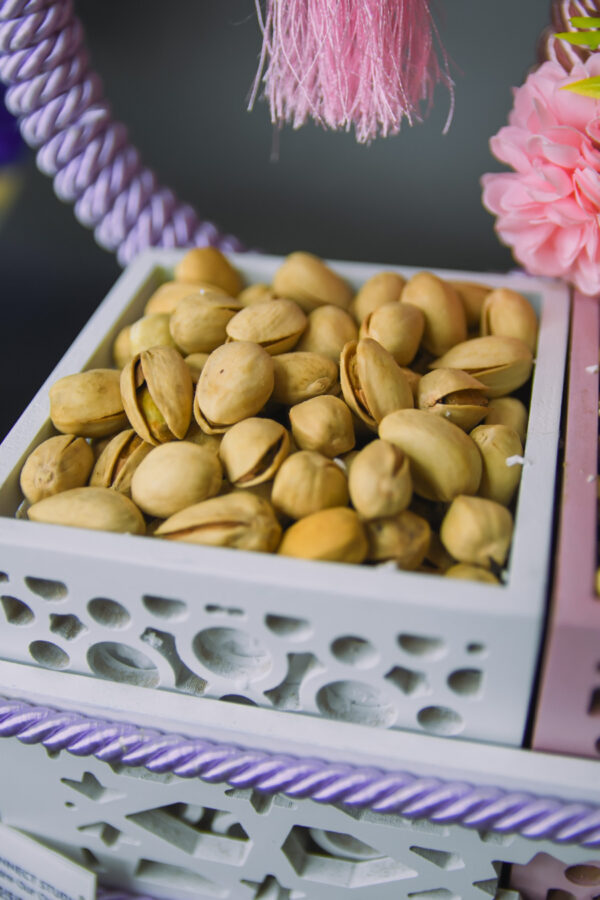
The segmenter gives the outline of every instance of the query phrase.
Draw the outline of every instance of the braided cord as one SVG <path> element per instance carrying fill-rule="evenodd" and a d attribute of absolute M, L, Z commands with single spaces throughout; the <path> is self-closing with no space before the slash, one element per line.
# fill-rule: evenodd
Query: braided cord
<path fill-rule="evenodd" d="M 94 229 L 95 240 L 104 248 L 115 253 L 123 266 L 147 246 L 184 247 L 211 245 L 228 252 L 244 249 L 236 237 L 224 234 L 211 221 L 200 221 L 191 206 L 180 203 L 172 191 L 158 184 L 154 173 L 144 166 L 137 150 L 129 143 L 125 125 L 114 121 L 99 78 L 90 68 L 82 25 L 74 15 L 73 0 L 0 0 L 0 81 L 7 85 L 6 107 L 17 117 L 23 140 L 36 150 L 37 168 L 54 179 L 55 192 L 61 200 L 73 204 L 76 218 L 86 227 Z"/>
<path fill-rule="evenodd" d="M 77 756 L 93 756 L 102 761 L 131 766 L 142 766 L 155 773 L 171 773 L 182 778 L 198 778 L 211 783 L 224 782 L 239 789 L 250 788 L 267 793 L 281 793 L 294 798 L 308 798 L 324 804 L 338 804 L 370 810 L 503 833 L 515 833 L 531 839 L 578 844 L 584 847 L 600 847 L 600 808 L 586 804 L 570 802 L 489 786 L 474 786 L 467 783 L 413 775 L 405 772 L 385 772 L 377 769 L 256 750 L 200 739 L 192 739 L 126 724 L 94 719 L 74 712 L 64 712 L 11 699 L 0 698 L 0 737 L 16 737 L 25 744 L 40 743 L 50 751 L 65 750 Z"/>

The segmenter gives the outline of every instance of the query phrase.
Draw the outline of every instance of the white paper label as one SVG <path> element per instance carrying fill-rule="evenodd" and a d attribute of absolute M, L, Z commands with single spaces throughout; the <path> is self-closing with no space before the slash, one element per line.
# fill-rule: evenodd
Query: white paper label
<path fill-rule="evenodd" d="M 14 829 L 0 825 L 0 900 L 96 900 L 96 875 L 57 852 L 49 849 L 34 839 Z"/>

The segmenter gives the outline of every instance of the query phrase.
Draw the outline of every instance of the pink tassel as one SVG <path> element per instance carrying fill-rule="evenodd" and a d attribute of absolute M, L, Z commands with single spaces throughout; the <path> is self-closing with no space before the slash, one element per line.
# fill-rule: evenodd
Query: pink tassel
<path fill-rule="evenodd" d="M 266 15 L 263 19 L 259 0 L 255 0 L 264 43 L 249 106 L 251 110 L 262 80 L 265 86 L 264 93 L 269 103 L 272 122 L 281 126 L 287 122 L 299 129 L 310 116 L 323 127 L 349 131 L 354 125 L 357 141 L 368 144 L 376 137 L 398 134 L 403 117 L 411 124 L 421 119 L 420 106 L 424 100 L 431 107 L 434 87 L 439 82 L 444 82 L 450 91 L 451 107 L 444 131 L 449 127 L 453 110 L 453 86 L 444 49 L 440 47 L 441 63 L 435 46 L 438 36 L 427 0 L 266 0 Z"/>

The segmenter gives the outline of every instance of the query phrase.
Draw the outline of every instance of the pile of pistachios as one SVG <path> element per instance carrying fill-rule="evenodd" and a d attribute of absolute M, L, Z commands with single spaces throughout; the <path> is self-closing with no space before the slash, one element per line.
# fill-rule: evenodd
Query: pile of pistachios
<path fill-rule="evenodd" d="M 246 284 L 226 257 L 214 248 L 196 248 L 184 254 L 173 274 L 147 301 L 143 317 L 119 331 L 113 346 L 115 369 L 94 369 L 62 378 L 50 388 L 50 418 L 58 433 L 37 447 L 22 468 L 21 481 L 28 517 L 33 521 L 156 536 L 160 539 L 267 552 L 302 558 L 395 567 L 497 583 L 510 549 L 527 419 L 526 403 L 512 395 L 530 380 L 538 328 L 535 310 L 521 293 L 467 281 L 446 281 L 425 270 L 407 280 L 394 271 L 380 271 L 355 293 L 344 279 L 316 256 L 298 251 L 285 258 L 269 284 Z"/>

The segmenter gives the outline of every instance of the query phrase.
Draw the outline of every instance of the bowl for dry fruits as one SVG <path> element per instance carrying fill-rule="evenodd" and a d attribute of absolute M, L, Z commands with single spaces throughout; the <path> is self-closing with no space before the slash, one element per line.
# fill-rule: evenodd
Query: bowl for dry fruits
<path fill-rule="evenodd" d="M 173 690 L 375 726 L 520 745 L 540 646 L 547 590 L 556 460 L 568 322 L 568 293 L 548 280 L 321 260 L 301 251 L 282 258 L 247 254 L 228 257 L 207 250 L 146 252 L 127 269 L 0 448 L 1 654 L 8 659 L 155 688 L 158 705 Z"/>

